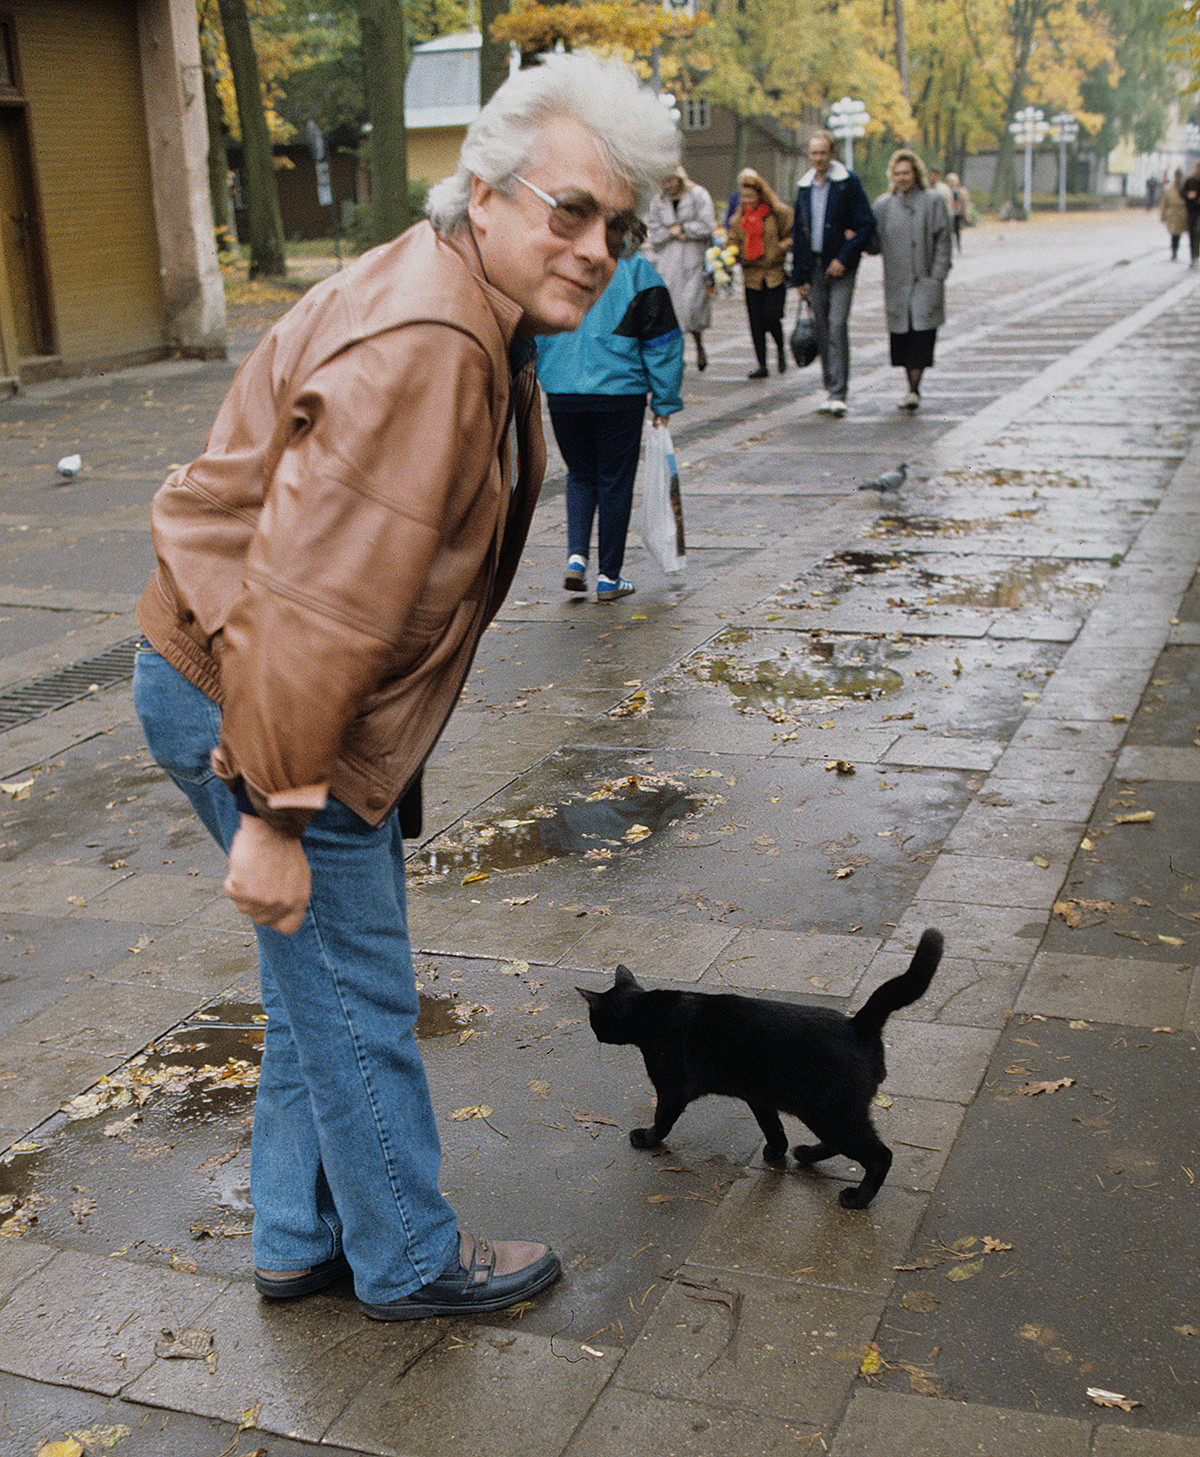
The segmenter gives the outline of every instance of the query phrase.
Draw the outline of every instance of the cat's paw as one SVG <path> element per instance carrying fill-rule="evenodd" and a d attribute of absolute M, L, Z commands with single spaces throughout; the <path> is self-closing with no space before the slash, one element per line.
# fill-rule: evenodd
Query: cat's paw
<path fill-rule="evenodd" d="M 780 1145 L 768 1144 L 764 1146 L 762 1154 L 764 1161 L 773 1163 L 783 1161 L 787 1153 L 786 1141 Z"/>
<path fill-rule="evenodd" d="M 660 1140 L 655 1137 L 653 1128 L 632 1128 L 629 1137 L 632 1146 L 638 1149 L 648 1149 L 658 1146 Z"/>
<path fill-rule="evenodd" d="M 792 1153 L 797 1162 L 803 1166 L 810 1166 L 828 1156 L 828 1151 L 820 1144 L 812 1145 L 797 1145 L 793 1147 Z"/>
<path fill-rule="evenodd" d="M 839 1202 L 842 1207 L 849 1209 L 865 1209 L 871 1203 L 872 1195 L 863 1193 L 861 1186 L 851 1186 L 842 1190 L 839 1194 Z"/>

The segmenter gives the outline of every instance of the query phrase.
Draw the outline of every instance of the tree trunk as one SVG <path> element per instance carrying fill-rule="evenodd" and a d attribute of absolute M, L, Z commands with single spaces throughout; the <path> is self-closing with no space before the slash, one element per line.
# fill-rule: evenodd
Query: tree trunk
<path fill-rule="evenodd" d="M 408 172 L 404 112 L 404 90 L 409 60 L 401 0 L 356 0 L 364 61 L 364 76 L 368 116 L 371 124 L 370 157 L 371 196 L 370 231 L 373 244 L 386 242 L 400 234 L 409 224 Z"/>
<path fill-rule="evenodd" d="M 208 177 L 211 203 L 218 249 L 222 252 L 230 251 L 236 241 L 236 231 L 230 199 L 227 152 L 225 142 L 223 115 L 209 49 L 202 32 L 200 42 L 208 140 Z"/>
<path fill-rule="evenodd" d="M 903 0 L 893 0 L 896 38 L 896 58 L 901 90 L 905 100 L 910 102 L 909 60 L 908 55 Z"/>
<path fill-rule="evenodd" d="M 508 11 L 508 0 L 480 0 L 481 29 L 482 41 L 480 55 L 480 102 L 484 105 L 507 78 L 509 49 L 507 43 L 494 42 L 490 37 L 490 29 L 493 22 Z"/>
<path fill-rule="evenodd" d="M 245 0 L 218 0 L 225 41 L 234 83 L 241 131 L 246 183 L 247 218 L 250 249 L 249 276 L 283 276 L 286 271 L 283 233 L 271 147 L 263 103 L 260 77 Z"/>

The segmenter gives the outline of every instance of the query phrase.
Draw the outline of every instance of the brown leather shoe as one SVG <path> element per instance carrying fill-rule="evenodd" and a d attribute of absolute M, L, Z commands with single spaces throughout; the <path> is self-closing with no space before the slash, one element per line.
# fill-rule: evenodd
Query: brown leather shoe
<path fill-rule="evenodd" d="M 379 1321 L 399 1321 L 435 1316 L 462 1316 L 501 1309 L 533 1296 L 556 1280 L 562 1271 L 558 1256 L 545 1244 L 520 1241 L 488 1241 L 460 1232 L 458 1257 L 435 1280 L 399 1300 L 376 1304 L 359 1301 L 366 1316 Z"/>

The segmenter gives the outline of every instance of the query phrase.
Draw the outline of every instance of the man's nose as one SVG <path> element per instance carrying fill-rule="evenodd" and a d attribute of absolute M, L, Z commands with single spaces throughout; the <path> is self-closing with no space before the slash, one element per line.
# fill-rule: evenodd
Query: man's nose
<path fill-rule="evenodd" d="M 598 211 L 576 239 L 576 249 L 594 262 L 600 262 L 608 259 L 607 228 L 603 214 Z"/>

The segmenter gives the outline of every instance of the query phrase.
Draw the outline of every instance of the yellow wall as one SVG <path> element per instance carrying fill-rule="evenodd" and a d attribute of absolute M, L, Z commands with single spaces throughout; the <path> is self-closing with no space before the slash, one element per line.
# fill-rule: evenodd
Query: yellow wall
<path fill-rule="evenodd" d="M 466 131 L 465 126 L 443 128 L 411 130 L 407 133 L 407 150 L 409 174 L 411 179 L 432 185 L 456 171 L 459 153 Z"/>
<path fill-rule="evenodd" d="M 165 341 L 157 234 L 153 205 L 135 0 L 2 0 L 4 9 L 13 19 L 44 216 L 58 350 L 67 367 L 161 348 Z"/>

